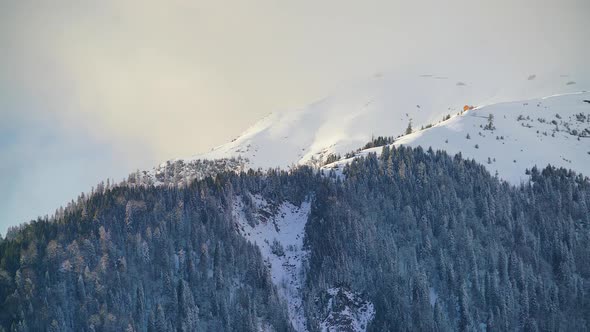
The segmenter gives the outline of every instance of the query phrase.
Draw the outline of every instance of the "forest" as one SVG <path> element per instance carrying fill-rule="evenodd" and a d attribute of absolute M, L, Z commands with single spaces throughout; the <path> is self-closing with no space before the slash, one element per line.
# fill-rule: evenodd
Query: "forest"
<path fill-rule="evenodd" d="M 304 269 L 305 281 L 302 291 L 308 330 L 317 332 L 328 313 L 326 290 L 339 285 L 358 293 L 375 305 L 375 318 L 366 326 L 368 331 L 469 331 L 510 330 L 529 331 L 552 330 L 580 331 L 590 329 L 590 180 L 582 175 L 550 166 L 529 169 L 531 181 L 514 187 L 489 174 L 481 164 L 439 151 L 384 146 L 381 154 L 357 158 L 338 173 L 333 170 L 325 173 L 303 166 L 288 171 L 276 169 L 241 172 L 220 172 L 184 186 L 124 185 L 107 187 L 89 195 L 52 217 L 43 217 L 19 227 L 0 241 L 0 331 L 291 331 L 288 313 L 256 245 L 245 240 L 237 231 L 231 211 L 237 196 L 258 195 L 276 204 L 288 201 L 297 205 L 312 196 L 312 207 L 305 229 L 304 246 L 310 253 Z"/>

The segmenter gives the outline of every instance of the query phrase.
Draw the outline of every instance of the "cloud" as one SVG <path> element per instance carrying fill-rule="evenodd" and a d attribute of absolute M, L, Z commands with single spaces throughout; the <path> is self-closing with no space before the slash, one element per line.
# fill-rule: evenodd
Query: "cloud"
<path fill-rule="evenodd" d="M 21 111 L 3 115 L 0 124 L 0 189 L 0 233 L 5 235 L 7 227 L 45 215 L 51 215 L 59 206 L 63 206 L 82 192 L 90 192 L 90 187 L 107 178 L 120 180 L 137 167 L 150 167 L 154 158 L 140 146 L 125 145 L 121 147 L 113 142 L 95 140 L 81 130 L 73 128 L 67 131 L 61 130 L 60 120 L 53 114 L 32 112 L 28 110 L 28 103 L 10 103 Z M 137 153 L 135 158 L 128 158 L 128 151 L 132 149 Z M 4 107 L 7 103 L 0 103 Z"/>
<path fill-rule="evenodd" d="M 284 3 L 272 1 L 237 2 L 176 0 L 164 2 L 140 1 L 63 2 L 42 4 L 23 1 L 4 12 L 9 43 L 13 46 L 11 63 L 18 69 L 16 74 L 25 78 L 24 89 L 42 89 L 54 103 L 47 108 L 58 113 L 66 121 L 72 121 L 97 136 L 114 136 L 141 141 L 152 147 L 160 159 L 202 151 L 233 136 L 264 114 L 274 109 L 305 104 L 344 81 L 371 73 L 375 70 L 418 62 L 444 64 L 476 65 L 489 62 L 517 66 L 559 65 L 580 60 L 589 53 L 583 39 L 589 28 L 583 9 L 590 9 L 585 1 L 497 1 L 433 1 L 422 3 L 383 1 L 354 2 L 340 1 L 303 1 Z"/>
<path fill-rule="evenodd" d="M 96 149 L 103 158 L 102 166 L 125 164 L 110 169 L 117 174 L 123 174 L 134 162 L 137 168 L 170 158 L 191 155 L 227 141 L 270 111 L 304 105 L 323 96 L 338 86 L 381 70 L 412 66 L 435 68 L 440 72 L 455 70 L 489 72 L 520 70 L 528 74 L 554 67 L 572 71 L 585 66 L 590 53 L 587 41 L 589 2 L 584 0 L 473 1 L 469 0 L 433 1 L 280 1 L 133 1 L 40 1 L 4 1 L 0 5 L 0 116 L 5 123 L 20 118 L 16 128 L 2 127 L 0 150 L 3 160 L 22 161 L 9 167 L 8 172 L 21 171 L 29 174 L 19 182 L 2 175 L 0 181 L 9 182 L 11 191 L 30 185 L 27 179 L 52 176 L 66 177 L 91 164 L 92 159 L 87 152 Z M 15 137 L 25 137 L 24 130 L 48 131 L 56 138 L 50 145 L 38 133 L 35 144 Z M 41 168 L 36 159 L 24 157 L 51 150 L 52 155 Z M 101 168 L 93 168 L 94 174 L 82 181 L 87 188 L 102 172 Z M 48 187 L 57 183 L 41 181 Z M 23 209 L 15 203 L 11 209 Z M 67 171 L 59 171 L 65 163 Z"/>

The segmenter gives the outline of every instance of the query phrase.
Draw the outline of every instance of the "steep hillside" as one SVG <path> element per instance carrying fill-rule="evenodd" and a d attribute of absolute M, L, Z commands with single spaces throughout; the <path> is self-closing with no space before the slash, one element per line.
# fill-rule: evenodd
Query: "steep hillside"
<path fill-rule="evenodd" d="M 375 315 L 369 326 L 370 331 L 508 331 L 587 330 L 590 305 L 587 295 L 590 270 L 587 266 L 590 253 L 588 246 L 590 184 L 588 179 L 562 169 L 549 168 L 532 171 L 532 182 L 515 188 L 496 179 L 477 163 L 420 148 L 397 147 L 392 149 L 386 148 L 379 157 L 373 154 L 358 158 L 344 167 L 344 177 L 334 177 L 334 185 L 325 185 L 318 190 L 306 228 L 306 242 L 311 249 L 307 294 L 308 301 L 311 324 L 321 325 L 329 315 L 330 297 L 323 291 L 336 283 L 343 282 L 374 304 Z M 553 308 L 565 306 L 567 312 L 558 313 Z"/>
<path fill-rule="evenodd" d="M 111 189 L 88 198 L 56 220 L 40 219 L 22 228 L 12 239 L 0 240 L 0 331 L 145 331 L 290 331 L 286 307 L 277 294 L 258 249 L 239 235 L 223 202 L 226 198 L 209 180 L 182 191 L 175 187 L 139 188 L 122 187 Z"/>

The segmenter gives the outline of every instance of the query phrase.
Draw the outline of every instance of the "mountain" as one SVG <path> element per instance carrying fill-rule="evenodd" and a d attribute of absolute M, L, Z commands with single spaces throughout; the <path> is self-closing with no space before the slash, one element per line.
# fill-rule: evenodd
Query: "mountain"
<path fill-rule="evenodd" d="M 590 94 L 583 76 L 533 74 L 440 76 L 407 72 L 378 75 L 302 109 L 271 114 L 233 141 L 196 157 L 168 161 L 149 171 L 137 171 L 120 184 L 101 184 L 89 195 L 83 195 L 55 214 L 11 229 L 5 238 L 0 238 L 0 331 L 360 331 L 590 330 L 590 248 L 590 178 Z"/>

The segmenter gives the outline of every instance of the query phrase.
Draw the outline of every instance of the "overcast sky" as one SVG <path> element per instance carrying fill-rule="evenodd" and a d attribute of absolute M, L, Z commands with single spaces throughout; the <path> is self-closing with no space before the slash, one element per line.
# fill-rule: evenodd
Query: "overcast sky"
<path fill-rule="evenodd" d="M 160 161 L 202 152 L 231 139 L 258 119 L 273 110 L 302 106 L 325 95 L 340 85 L 383 71 L 409 66 L 439 69 L 441 73 L 452 68 L 530 68 L 530 73 L 547 67 L 586 66 L 590 55 L 589 0 L 400 1 L 276 1 L 212 1 L 150 0 L 54 1 L 0 0 L 0 232 L 4 235 L 6 227 L 54 211 L 57 207 L 106 177 L 120 179 L 137 168 L 149 168 Z"/>

